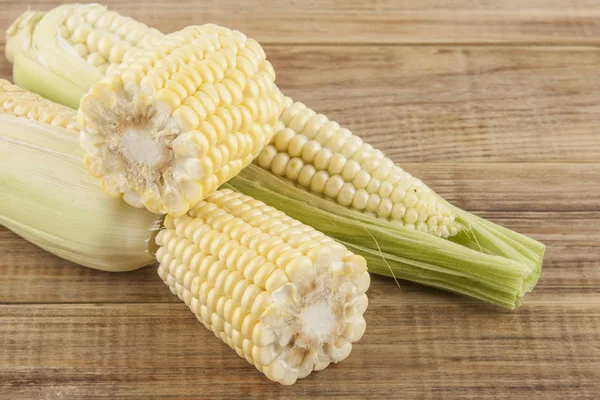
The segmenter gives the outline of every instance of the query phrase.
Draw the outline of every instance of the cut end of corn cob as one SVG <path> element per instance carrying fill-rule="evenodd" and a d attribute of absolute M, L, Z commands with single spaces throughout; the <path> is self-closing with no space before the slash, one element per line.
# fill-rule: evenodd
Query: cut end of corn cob
<path fill-rule="evenodd" d="M 363 317 L 368 301 L 366 294 L 370 281 L 364 258 L 353 254 L 340 244 L 319 232 L 250 197 L 224 189 L 212 195 L 181 217 L 165 217 L 165 228 L 157 235 L 159 274 L 172 291 L 186 303 L 204 325 L 269 378 L 286 385 L 344 359 L 349 355 L 353 343 L 362 337 L 366 325 Z"/>
<path fill-rule="evenodd" d="M 461 228 L 453 213 L 430 188 L 394 163 L 381 152 L 324 115 L 318 114 L 302 103 L 294 101 L 288 97 L 284 97 L 284 110 L 275 128 L 275 133 L 270 145 L 263 149 L 256 161 L 259 166 L 270 171 L 276 175 L 290 180 L 313 193 L 321 195 L 344 206 L 398 223 L 407 228 L 430 233 L 444 238 L 456 235 Z"/>
<path fill-rule="evenodd" d="M 45 12 L 34 11 L 28 10 L 20 16 L 10 25 L 5 34 L 6 45 L 5 52 L 6 57 L 10 63 L 13 63 L 15 54 L 30 45 L 34 29 L 39 21 L 44 16 Z"/>
<path fill-rule="evenodd" d="M 260 45 L 238 32 L 214 24 L 188 28 L 160 39 L 149 49 L 140 51 L 136 59 L 96 84 L 82 99 L 78 119 L 81 130 L 81 144 L 86 152 L 85 163 L 92 174 L 102 179 L 102 185 L 109 194 L 117 196 L 122 194 L 125 201 L 136 207 L 145 207 L 154 212 L 182 215 L 250 163 L 273 137 L 273 127 L 282 110 L 282 95 L 274 83 L 275 74 Z"/>

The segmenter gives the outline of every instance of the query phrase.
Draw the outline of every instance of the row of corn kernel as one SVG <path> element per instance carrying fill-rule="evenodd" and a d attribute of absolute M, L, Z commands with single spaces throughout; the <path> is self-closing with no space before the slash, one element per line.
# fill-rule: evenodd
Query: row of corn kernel
<path fill-rule="evenodd" d="M 375 216 L 396 221 L 409 228 L 417 229 L 445 237 L 458 233 L 459 224 L 455 222 L 452 213 L 440 203 L 434 193 L 420 181 L 398 167 L 380 151 L 375 149 L 345 128 L 308 108 L 302 103 L 295 103 L 287 96 L 284 100 L 285 109 L 278 122 L 272 143 L 263 150 L 257 159 L 258 165 L 271 171 L 275 174 L 289 179 L 317 194 L 321 194 L 334 200 L 344 206 L 349 206 L 360 211 L 370 212 Z"/>
<path fill-rule="evenodd" d="M 121 63 L 126 52 L 135 47 L 142 48 L 146 47 L 164 35 L 157 30 L 148 27 L 144 24 L 136 21 L 131 18 L 122 16 L 115 12 L 109 11 L 105 7 L 98 4 L 88 4 L 90 5 L 65 6 L 66 19 L 57 29 L 60 36 L 70 44 L 81 57 L 104 73 L 108 72 Z"/>
<path fill-rule="evenodd" d="M 19 117 L 25 117 L 29 119 L 65 128 L 74 126 L 75 115 L 75 111 L 68 108 L 51 102 L 33 93 L 20 88 L 4 79 L 0 79 L 0 109 L 3 113 L 9 112 Z"/>

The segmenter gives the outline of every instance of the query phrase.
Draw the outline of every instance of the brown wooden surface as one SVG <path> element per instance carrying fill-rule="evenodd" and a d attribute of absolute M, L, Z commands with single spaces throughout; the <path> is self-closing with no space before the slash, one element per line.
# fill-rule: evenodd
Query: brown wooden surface
<path fill-rule="evenodd" d="M 543 241 L 548 247 L 542 278 L 520 308 L 512 313 L 465 298 L 403 282 L 400 289 L 389 279 L 375 277 L 369 293 L 368 330 L 347 361 L 286 387 L 271 383 L 206 330 L 157 277 L 154 266 L 118 275 L 81 268 L 48 254 L 0 227 L 0 399 L 295 398 L 376 398 L 435 399 L 458 398 L 541 399 L 600 398 L 600 48 L 600 0 L 377 0 L 303 0 L 290 1 L 230 0 L 113 2 L 114 8 L 167 32 L 208 20 L 234 27 L 261 41 L 277 71 L 279 86 L 289 95 L 341 122 L 380 148 L 455 204 Z M 27 6 L 15 1 L 1 1 L 0 25 L 3 29 Z M 33 9 L 48 9 L 57 3 L 40 0 L 28 2 Z M 10 77 L 10 65 L 0 60 L 0 77 Z"/>

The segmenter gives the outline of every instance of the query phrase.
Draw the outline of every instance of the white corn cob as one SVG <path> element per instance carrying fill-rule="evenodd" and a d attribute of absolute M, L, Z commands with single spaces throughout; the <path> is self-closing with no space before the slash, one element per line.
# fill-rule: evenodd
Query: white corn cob
<path fill-rule="evenodd" d="M 51 34 L 35 39 L 42 40 L 56 40 L 64 47 L 75 53 L 104 74 L 109 73 L 124 61 L 125 53 L 130 57 L 134 57 L 138 51 L 149 46 L 156 41 L 164 36 L 161 32 L 133 19 L 108 10 L 105 6 L 98 4 L 67 4 L 55 8 L 48 12 L 28 11 L 19 17 L 6 31 L 7 45 L 6 54 L 12 63 L 15 54 L 22 47 L 27 47 L 32 39 L 32 29 L 44 18 L 42 29 L 46 27 L 52 30 Z"/>
<path fill-rule="evenodd" d="M 290 97 L 284 97 L 284 110 L 275 128 L 275 134 L 270 145 L 263 149 L 256 161 L 259 166 L 292 181 L 314 193 L 323 195 L 344 206 L 371 213 L 376 216 L 399 222 L 405 227 L 431 233 L 443 237 L 453 236 L 461 229 L 453 214 L 430 188 L 395 164 L 379 150 L 366 143 L 359 137 L 322 114 L 318 114 L 300 102 L 294 102 Z"/>
<path fill-rule="evenodd" d="M 101 178 L 103 186 L 108 193 L 115 196 L 123 195 L 125 201 L 136 207 L 144 206 L 153 212 L 182 215 L 191 207 L 210 194 L 251 162 L 272 138 L 274 125 L 281 112 L 282 95 L 274 84 L 275 74 L 260 45 L 239 32 L 215 25 L 205 25 L 186 29 L 163 37 L 155 42 L 151 49 L 141 50 L 135 60 L 118 68 L 94 85 L 82 99 L 78 115 L 78 122 L 82 131 L 82 145 L 87 152 L 85 163 L 94 176 Z"/>
<path fill-rule="evenodd" d="M 212 195 L 181 217 L 165 217 L 165 228 L 157 235 L 159 274 L 174 294 L 184 301 L 203 324 L 270 379 L 288 385 L 316 370 L 321 370 L 331 363 L 341 361 L 349 355 L 353 343 L 361 338 L 365 329 L 364 313 L 368 302 L 366 292 L 370 282 L 365 260 L 321 233 L 250 197 L 224 189 Z"/>
<path fill-rule="evenodd" d="M 76 128 L 76 112 L 73 110 L 58 104 L 49 101 L 34 93 L 25 90 L 12 84 L 8 81 L 4 79 L 0 79 L 0 114 L 21 117 L 31 121 L 38 121 L 49 125 L 72 129 Z"/>
<path fill-rule="evenodd" d="M 76 51 L 78 55 L 104 73 L 110 73 L 113 69 L 124 61 L 124 56 L 127 52 L 132 58 L 142 49 L 146 48 L 164 36 L 157 30 L 149 27 L 128 17 L 123 16 L 113 11 L 109 11 L 103 6 L 99 4 L 87 4 L 74 7 L 65 5 L 62 12 L 64 17 L 59 20 L 62 24 L 57 27 L 59 35 Z"/>
<path fill-rule="evenodd" d="M 132 57 L 136 55 L 137 51 L 163 37 L 163 34 L 129 18 L 121 16 L 98 4 L 67 4 L 55 8 L 47 12 L 27 11 L 12 24 L 6 32 L 6 56 L 14 65 L 13 76 L 15 83 L 26 89 L 34 91 L 49 99 L 74 108 L 78 107 L 80 98 L 108 72 L 126 60 L 125 53 Z"/>

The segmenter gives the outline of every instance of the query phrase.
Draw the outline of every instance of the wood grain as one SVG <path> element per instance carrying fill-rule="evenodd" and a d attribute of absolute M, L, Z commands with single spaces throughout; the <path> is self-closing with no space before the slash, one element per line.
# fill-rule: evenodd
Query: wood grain
<path fill-rule="evenodd" d="M 600 80 L 596 79 L 600 56 L 599 48 L 579 47 L 556 48 L 552 47 L 424 47 L 388 46 L 369 47 L 355 46 L 294 46 L 268 45 L 266 50 L 278 74 L 277 82 L 286 94 L 337 121 L 382 150 L 399 163 L 426 162 L 597 162 L 600 151 L 600 106 L 598 102 Z M 11 77 L 10 65 L 4 61 L 0 66 L 0 76 Z"/>
<path fill-rule="evenodd" d="M 415 44 L 452 43 L 595 44 L 600 43 L 600 4 L 594 0 L 572 1 L 568 0 L 500 1 L 478 0 L 473 1 L 463 0 L 458 2 L 434 0 L 420 1 L 402 0 L 352 1 L 328 0 L 290 1 L 216 0 L 168 2 L 151 0 L 131 2 L 110 0 L 102 2 L 116 11 L 168 32 L 180 29 L 184 26 L 211 22 L 236 28 L 264 43 L 410 43 Z M 27 8 L 21 2 L 3 0 L 0 24 L 6 26 Z M 47 10 L 55 6 L 57 1 L 31 0 L 26 3 L 33 9 Z"/>
<path fill-rule="evenodd" d="M 597 162 L 600 151 L 600 108 L 598 101 L 600 81 L 595 78 L 600 60 L 600 52 L 597 48 L 579 47 L 554 48 L 544 47 L 416 47 L 394 46 L 362 47 L 310 46 L 267 46 L 266 50 L 277 71 L 277 82 L 286 94 L 337 121 L 377 147 L 385 150 L 395 161 L 403 162 Z"/>
<path fill-rule="evenodd" d="M 181 304 L 29 305 L 7 305 L 0 307 L 0 333 L 6 340 L 0 351 L 0 358 L 13 367 L 2 371 L 3 379 L 0 394 L 17 394 L 21 398 L 49 398 L 144 399 L 159 393 L 174 398 L 235 398 L 241 396 L 253 398 L 313 398 L 326 393 L 328 398 L 362 399 L 366 397 L 379 399 L 400 398 L 526 398 L 595 398 L 600 371 L 600 303 L 584 301 L 561 305 L 531 301 L 515 313 L 502 313 L 481 305 L 454 301 L 448 296 L 444 302 L 431 303 L 418 301 L 419 296 L 399 294 L 397 288 L 388 285 L 372 292 L 373 301 L 366 315 L 370 331 L 345 362 L 310 376 L 291 389 L 271 384 L 207 330 L 200 329 L 194 316 Z"/>
<path fill-rule="evenodd" d="M 0 226 L 0 399 L 184 399 L 207 398 L 472 399 L 597 399 L 600 387 L 600 120 L 598 67 L 600 62 L 600 3 L 596 0 L 371 0 L 237 0 L 108 2 L 108 6 L 168 33 L 193 23 L 215 22 L 239 29 L 263 43 L 285 93 L 336 120 L 376 146 L 456 205 L 544 242 L 548 246 L 541 281 L 516 312 L 507 312 L 465 297 L 379 277 L 372 278 L 366 336 L 355 347 L 349 359 L 286 388 L 273 384 L 207 331 L 157 277 L 155 265 L 128 273 L 112 274 L 83 268 L 50 255 Z M 18 1 L 0 0 L 0 26 L 5 27 L 27 7 Z M 45 0 L 30 0 L 31 9 L 50 9 L 58 3 Z M 10 64 L 0 59 L 0 77 L 10 77 Z"/>

